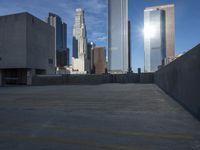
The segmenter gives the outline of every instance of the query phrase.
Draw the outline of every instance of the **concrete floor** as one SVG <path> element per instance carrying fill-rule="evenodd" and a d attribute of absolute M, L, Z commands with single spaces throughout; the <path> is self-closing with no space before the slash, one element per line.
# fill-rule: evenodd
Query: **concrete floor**
<path fill-rule="evenodd" d="M 103 84 L 105 85 L 85 86 L 51 86 L 29 87 L 8 87 L 0 88 L 0 150 L 200 150 L 200 122 L 192 116 L 177 103 L 163 92 L 156 85 L 148 84 Z"/>

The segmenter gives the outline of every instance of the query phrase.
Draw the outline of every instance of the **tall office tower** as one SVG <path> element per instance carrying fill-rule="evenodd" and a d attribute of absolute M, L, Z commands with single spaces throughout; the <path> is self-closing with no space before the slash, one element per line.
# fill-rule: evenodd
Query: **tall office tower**
<path fill-rule="evenodd" d="M 128 51 L 128 0 L 108 0 L 108 64 L 109 62 L 108 72 L 116 74 L 123 73 L 127 73 L 129 69 L 128 60 L 129 60 Z"/>
<path fill-rule="evenodd" d="M 174 4 L 169 4 L 171 5 L 166 5 L 150 7 L 145 8 L 144 13 L 144 39 L 145 59 L 145 72 L 153 72 L 158 70 L 158 68 L 166 64 L 170 63 L 173 59 L 175 55 L 175 50 L 174 39 L 175 34 L 174 13 Z"/>
<path fill-rule="evenodd" d="M 128 72 L 132 72 L 131 61 L 131 23 L 132 22 L 128 21 Z"/>
<path fill-rule="evenodd" d="M 51 13 L 49 13 L 48 22 L 49 24 L 55 28 L 55 34 L 56 40 L 55 38 L 56 48 L 56 66 L 58 67 L 62 67 L 67 65 L 68 58 L 67 57 L 67 26 L 58 15 Z"/>
<path fill-rule="evenodd" d="M 69 63 L 70 57 L 70 50 L 71 49 L 67 48 L 67 65 L 65 66 L 70 66 L 70 61 Z"/>
<path fill-rule="evenodd" d="M 95 49 L 96 44 L 93 42 L 89 42 L 87 45 L 87 58 L 89 65 L 88 63 L 90 70 L 89 74 L 90 73 L 93 73 L 91 72 L 92 70 L 92 51 L 94 47 Z"/>
<path fill-rule="evenodd" d="M 106 73 L 106 52 L 105 47 L 95 47 L 94 49 L 93 47 L 92 54 L 92 69 L 93 67 L 92 72 L 92 73 L 97 74 L 102 74 Z"/>
<path fill-rule="evenodd" d="M 76 8 L 75 22 L 73 30 L 73 51 L 72 64 L 73 70 L 78 72 L 79 73 L 85 73 L 89 72 L 90 69 L 87 62 L 87 37 L 85 21 L 84 15 L 84 11 L 80 8 L 78 8 L 77 10 Z"/>

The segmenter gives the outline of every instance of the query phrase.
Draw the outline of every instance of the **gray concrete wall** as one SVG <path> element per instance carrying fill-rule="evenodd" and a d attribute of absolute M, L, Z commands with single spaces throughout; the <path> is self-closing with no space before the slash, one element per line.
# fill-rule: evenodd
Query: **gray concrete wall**
<path fill-rule="evenodd" d="M 26 62 L 26 18 L 24 14 L 15 14 L 17 15 L 0 16 L 0 69 L 5 68 L 26 68 L 27 63 Z"/>
<path fill-rule="evenodd" d="M 2 71 L 0 69 L 0 86 L 2 86 Z"/>
<path fill-rule="evenodd" d="M 53 27 L 39 19 L 27 13 L 26 15 L 27 19 L 27 50 L 28 48 L 27 55 L 27 67 L 30 68 L 41 69 L 45 69 L 47 74 L 55 74 L 55 32 L 54 27 Z M 49 64 L 49 60 L 50 59 L 54 62 L 50 63 Z"/>
<path fill-rule="evenodd" d="M 152 73 L 143 73 L 141 74 L 140 75 L 140 83 L 153 83 L 154 81 L 154 74 Z"/>
<path fill-rule="evenodd" d="M 105 75 L 57 75 L 55 76 L 37 76 L 33 77 L 33 85 L 58 85 L 75 84 L 98 84 L 109 83 L 110 81 L 110 76 Z"/>
<path fill-rule="evenodd" d="M 0 69 L 17 68 L 22 68 L 41 69 L 46 70 L 46 74 L 55 74 L 55 33 L 54 28 L 41 20 L 33 16 L 28 13 L 20 13 L 16 14 L 4 16 L 0 16 Z M 49 61 L 50 58 L 53 61 Z"/>
<path fill-rule="evenodd" d="M 136 74 L 119 74 L 115 75 L 107 74 L 105 75 L 71 75 L 47 76 L 34 76 L 33 79 L 33 85 L 58 85 L 77 84 L 95 84 L 114 83 L 153 83 L 153 82 L 152 78 L 153 74 L 145 74 L 145 78 L 140 78 L 140 75 Z"/>
<path fill-rule="evenodd" d="M 155 73 L 155 83 L 162 89 L 167 93 L 178 101 L 184 106 L 191 112 L 200 119 L 200 45 L 197 45 L 197 46 L 176 60 L 165 67 L 161 69 Z"/>

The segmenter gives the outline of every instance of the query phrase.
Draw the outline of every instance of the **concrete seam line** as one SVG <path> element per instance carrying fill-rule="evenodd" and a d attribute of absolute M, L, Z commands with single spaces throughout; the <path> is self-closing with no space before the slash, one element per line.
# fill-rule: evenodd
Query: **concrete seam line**
<path fill-rule="evenodd" d="M 105 134 L 109 135 L 122 136 L 138 136 L 148 138 L 161 138 L 173 140 L 173 139 L 180 140 L 193 140 L 194 138 L 194 136 L 185 134 L 174 134 L 156 133 L 138 132 L 119 131 L 115 131 L 103 129 L 87 128 L 69 128 L 61 126 L 51 125 L 41 125 L 43 126 L 37 125 L 31 125 L 23 128 L 29 128 L 44 129 L 48 129 L 56 131 L 57 129 L 57 131 L 72 132 L 77 132 L 88 133 L 86 132 L 92 133 Z"/>
<path fill-rule="evenodd" d="M 21 135 L 14 134 L 12 135 L 0 135 L 0 140 L 2 137 L 4 141 L 6 139 L 4 138 L 13 139 L 19 141 L 26 141 L 41 142 L 56 143 L 60 144 L 73 145 L 77 145 L 91 147 L 101 148 L 111 150 L 147 150 L 142 148 L 128 147 L 119 145 L 111 144 L 102 144 L 94 142 L 87 141 L 69 140 L 62 138 L 58 137 L 46 136 L 39 136 Z"/>

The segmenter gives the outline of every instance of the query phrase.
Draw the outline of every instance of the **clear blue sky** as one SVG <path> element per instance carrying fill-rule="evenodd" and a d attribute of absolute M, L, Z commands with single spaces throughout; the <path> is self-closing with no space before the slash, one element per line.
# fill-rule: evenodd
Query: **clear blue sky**
<path fill-rule="evenodd" d="M 63 21 L 68 24 L 68 48 L 72 49 L 71 45 L 72 41 L 72 28 L 74 21 L 74 15 L 75 8 L 81 7 L 81 8 L 85 9 L 86 15 L 86 22 L 88 33 L 88 37 L 89 41 L 93 41 L 99 46 L 107 46 L 107 9 L 106 0 L 0 0 L 0 16 L 20 12 L 27 11 L 39 18 L 43 20 L 48 16 L 48 12 L 52 12 L 62 17 Z M 190 49 L 199 43 L 200 43 L 200 0 L 129 0 L 129 18 L 132 23 L 132 65 L 135 72 L 139 66 L 142 70 L 144 67 L 144 59 L 143 36 L 143 21 L 144 23 L 143 11 L 145 7 L 150 6 L 173 3 L 175 4 L 176 42 L 176 54 L 181 53 Z"/>

